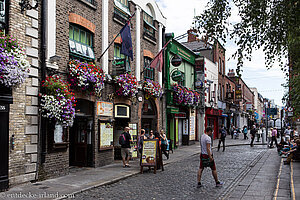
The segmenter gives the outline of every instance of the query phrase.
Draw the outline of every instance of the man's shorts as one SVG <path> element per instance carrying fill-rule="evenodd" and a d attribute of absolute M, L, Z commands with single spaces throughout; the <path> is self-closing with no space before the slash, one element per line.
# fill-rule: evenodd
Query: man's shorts
<path fill-rule="evenodd" d="M 123 159 L 124 157 L 125 159 L 126 155 L 131 157 L 132 156 L 131 149 L 132 148 L 121 148 L 121 155 Z"/>
<path fill-rule="evenodd" d="M 209 159 L 209 156 L 205 154 L 200 154 L 200 169 L 204 169 L 206 167 L 208 167 L 208 166 L 204 166 L 204 159 Z M 216 170 L 216 168 L 214 160 L 213 161 L 209 161 L 209 167 L 212 169 L 210 170 Z"/>

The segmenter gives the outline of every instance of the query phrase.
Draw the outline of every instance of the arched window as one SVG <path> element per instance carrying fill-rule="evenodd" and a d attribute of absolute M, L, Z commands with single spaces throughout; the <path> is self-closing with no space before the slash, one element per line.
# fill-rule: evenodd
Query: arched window
<path fill-rule="evenodd" d="M 152 8 L 148 5 L 147 4 L 146 9 L 143 13 L 144 23 L 144 33 L 149 36 L 154 38 L 155 40 L 155 31 L 157 31 L 156 27 L 155 29 L 154 18 L 154 13 Z"/>

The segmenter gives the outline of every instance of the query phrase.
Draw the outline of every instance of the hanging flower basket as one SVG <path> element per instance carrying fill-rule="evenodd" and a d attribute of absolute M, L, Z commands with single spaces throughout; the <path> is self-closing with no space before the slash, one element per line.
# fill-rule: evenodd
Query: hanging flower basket
<path fill-rule="evenodd" d="M 194 106 L 198 106 L 200 104 L 201 98 L 200 94 L 196 91 L 194 93 Z"/>
<path fill-rule="evenodd" d="M 143 89 L 146 93 L 147 95 L 152 96 L 155 98 L 160 98 L 162 96 L 163 92 L 163 91 L 159 83 L 155 81 L 148 79 L 146 79 L 143 84 Z"/>
<path fill-rule="evenodd" d="M 189 106 L 193 106 L 194 102 L 194 92 L 190 90 L 188 90 L 188 89 L 184 87 L 184 93 L 183 104 Z"/>
<path fill-rule="evenodd" d="M 55 76 L 50 76 L 46 78 L 46 80 L 42 82 L 42 87 L 45 91 L 45 94 L 41 95 L 41 104 L 42 116 L 50 119 L 54 119 L 57 122 L 63 126 L 72 126 L 74 120 L 75 114 L 75 110 L 74 106 L 76 106 L 74 94 L 69 90 L 69 85 L 58 76 L 54 75 Z"/>
<path fill-rule="evenodd" d="M 30 63 L 26 60 L 26 55 L 24 50 L 18 43 L 16 39 L 10 36 L 0 36 L 0 84 L 2 84 L 7 87 L 13 87 L 22 84 L 28 76 Z"/>
<path fill-rule="evenodd" d="M 116 94 L 120 96 L 124 96 L 129 97 L 135 96 L 138 92 L 138 86 L 137 82 L 136 77 L 130 74 L 121 74 L 123 75 L 116 76 L 114 80 L 117 85 L 117 87 Z"/>
<path fill-rule="evenodd" d="M 101 93 L 102 88 L 103 90 L 104 84 L 104 74 L 102 70 L 103 69 L 101 69 L 95 65 L 90 63 L 84 63 L 77 60 L 74 60 L 70 61 L 68 66 L 69 72 L 69 78 L 71 85 L 80 91 L 84 91 L 91 95 L 96 95 L 94 96 L 100 97 Z"/>
<path fill-rule="evenodd" d="M 173 86 L 174 94 L 174 103 L 177 105 L 181 105 L 194 107 L 199 105 L 200 101 L 200 94 L 196 91 L 190 90 L 183 86 L 181 86 L 176 84 Z"/>
<path fill-rule="evenodd" d="M 185 96 L 184 92 L 183 87 L 179 85 L 175 84 L 173 87 L 174 93 L 174 103 L 178 105 L 182 104 L 182 103 L 184 99 L 184 94 Z"/>

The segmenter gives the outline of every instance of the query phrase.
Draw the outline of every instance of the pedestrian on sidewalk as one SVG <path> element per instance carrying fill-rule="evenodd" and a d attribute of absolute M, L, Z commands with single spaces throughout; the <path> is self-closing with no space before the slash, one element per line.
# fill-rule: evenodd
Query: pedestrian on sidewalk
<path fill-rule="evenodd" d="M 227 133 L 225 128 L 223 124 L 220 130 L 220 138 L 218 146 L 218 152 L 220 150 L 221 142 L 223 143 L 223 153 L 225 150 L 225 140 Z"/>
<path fill-rule="evenodd" d="M 278 147 L 277 138 L 277 129 L 278 128 L 274 127 L 272 133 L 272 140 L 270 146 L 270 148 L 273 148 L 273 141 L 275 141 L 276 147 Z"/>
<path fill-rule="evenodd" d="M 248 134 L 248 131 L 247 126 L 244 126 L 243 131 L 245 141 L 247 138 L 248 140 L 247 132 Z"/>
<path fill-rule="evenodd" d="M 131 138 L 131 136 L 129 132 L 130 128 L 129 127 L 125 127 L 124 130 L 124 132 L 120 135 L 119 142 L 121 145 L 121 154 L 123 163 L 123 167 L 130 167 L 129 162 L 130 159 L 132 154 L 131 153 L 131 145 L 130 145 L 132 141 Z"/>
<path fill-rule="evenodd" d="M 153 130 L 150 130 L 150 133 L 148 139 L 155 139 L 155 136 Z"/>
<path fill-rule="evenodd" d="M 168 142 L 168 140 L 165 133 L 163 129 L 162 128 L 160 132 L 161 142 L 161 146 L 162 152 L 167 158 L 168 159 L 169 159 L 169 155 L 166 150 L 167 150 Z"/>
<path fill-rule="evenodd" d="M 201 179 L 202 173 L 205 167 L 210 167 L 212 171 L 212 174 L 214 178 L 216 183 L 216 187 L 222 186 L 224 184 L 218 180 L 216 167 L 215 164 L 213 157 L 212 151 L 211 138 L 210 136 L 212 135 L 212 128 L 208 126 L 205 131 L 205 132 L 201 137 L 201 147 L 200 162 L 200 166 L 197 175 L 197 182 L 198 180 L 197 188 L 199 188 L 202 186 L 201 183 Z"/>
<path fill-rule="evenodd" d="M 270 130 L 268 130 L 267 136 L 268 142 L 268 146 L 271 147 L 271 144 L 270 146 L 272 139 L 272 133 L 273 129 L 271 126 Z"/>
<path fill-rule="evenodd" d="M 250 131 L 251 139 L 251 141 L 250 146 L 252 147 L 255 145 L 253 143 L 255 138 L 256 132 L 256 130 L 255 125 L 253 125 Z"/>
<path fill-rule="evenodd" d="M 145 136 L 145 129 L 141 129 L 141 133 L 138 140 L 138 150 L 141 156 L 143 148 L 143 141 L 148 138 Z"/>
<path fill-rule="evenodd" d="M 231 138 L 232 140 L 233 138 L 235 127 L 233 125 L 233 123 L 230 128 L 230 132 Z"/>
<path fill-rule="evenodd" d="M 291 128 L 292 127 L 288 126 L 284 133 L 285 138 L 285 142 L 290 143 L 290 140 Z"/>

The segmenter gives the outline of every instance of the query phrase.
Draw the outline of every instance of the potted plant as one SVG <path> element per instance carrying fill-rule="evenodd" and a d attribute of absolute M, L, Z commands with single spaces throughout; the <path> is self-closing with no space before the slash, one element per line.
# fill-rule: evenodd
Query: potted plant
<path fill-rule="evenodd" d="M 55 76 L 50 76 L 46 78 L 46 80 L 42 82 L 42 87 L 46 93 L 41 95 L 41 106 L 42 116 L 51 119 L 55 120 L 57 124 L 64 126 L 72 126 L 74 121 L 75 113 L 75 100 L 74 93 L 70 92 L 69 85 L 64 81 L 57 75 L 53 75 Z"/>
<path fill-rule="evenodd" d="M 4 35 L 0 36 L 0 84 L 1 84 L 7 87 L 13 87 L 22 84 L 28 76 L 29 69 L 28 69 L 30 65 L 28 61 L 26 59 L 26 55 L 24 50 L 17 41 L 16 39 L 10 36 L 2 36 Z"/>
<path fill-rule="evenodd" d="M 120 96 L 131 97 L 135 96 L 138 92 L 138 86 L 137 81 L 135 76 L 130 74 L 121 74 L 123 75 L 116 76 L 114 79 L 117 87 L 116 92 L 116 94 Z"/>
<path fill-rule="evenodd" d="M 146 79 L 143 84 L 143 91 L 145 91 L 147 95 L 151 97 L 152 95 L 155 98 L 160 98 L 162 96 L 163 92 L 163 91 L 159 83 L 155 81 L 148 79 Z"/>
<path fill-rule="evenodd" d="M 87 63 L 81 62 L 78 60 L 71 60 L 69 63 L 68 67 L 69 71 L 69 80 L 72 86 L 78 90 L 87 92 L 89 94 L 96 95 L 94 96 L 100 97 L 101 93 L 102 88 L 103 90 L 104 84 L 104 75 L 103 70 L 99 68 L 99 67 L 92 63 Z"/>

